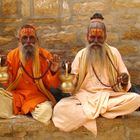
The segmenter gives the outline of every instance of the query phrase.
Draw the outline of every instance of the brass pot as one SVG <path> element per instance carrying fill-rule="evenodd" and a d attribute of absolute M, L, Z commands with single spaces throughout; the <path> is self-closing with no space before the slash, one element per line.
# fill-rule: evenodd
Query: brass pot
<path fill-rule="evenodd" d="M 61 85 L 60 87 L 63 93 L 72 93 L 74 89 L 73 80 L 74 76 L 71 74 L 65 75 L 61 74 L 63 75 L 60 75 Z"/>
<path fill-rule="evenodd" d="M 4 67 L 0 67 L 0 83 L 7 83 L 7 82 L 9 78 L 9 76 L 7 72 L 8 67 L 6 66 L 2 66 Z"/>

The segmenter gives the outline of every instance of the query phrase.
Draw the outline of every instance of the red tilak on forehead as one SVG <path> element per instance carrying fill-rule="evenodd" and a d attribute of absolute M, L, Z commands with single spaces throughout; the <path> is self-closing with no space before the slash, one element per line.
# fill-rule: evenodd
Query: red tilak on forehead
<path fill-rule="evenodd" d="M 21 28 L 20 35 L 21 36 L 27 35 L 25 36 L 31 36 L 29 35 L 35 36 L 35 30 L 31 28 L 23 28 L 22 30 Z"/>
<path fill-rule="evenodd" d="M 104 36 L 104 32 L 103 29 L 95 28 L 92 29 L 91 28 L 89 32 L 91 36 Z"/>

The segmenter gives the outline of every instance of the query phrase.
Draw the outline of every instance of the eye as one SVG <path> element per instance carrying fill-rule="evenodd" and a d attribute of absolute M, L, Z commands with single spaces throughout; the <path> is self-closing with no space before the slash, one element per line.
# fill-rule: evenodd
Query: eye
<path fill-rule="evenodd" d="M 105 41 L 104 37 L 100 36 L 98 36 L 98 41 L 102 43 Z"/>
<path fill-rule="evenodd" d="M 103 39 L 103 37 L 102 36 L 98 36 L 98 39 Z"/>
<path fill-rule="evenodd" d="M 28 39 L 28 36 L 22 36 L 21 40 L 22 44 L 25 44 Z"/>
<path fill-rule="evenodd" d="M 28 37 L 32 40 L 34 40 L 36 38 L 33 36 Z"/>
<path fill-rule="evenodd" d="M 91 38 L 96 38 L 96 36 L 91 34 L 88 36 Z"/>
<path fill-rule="evenodd" d="M 28 38 L 27 36 L 23 36 L 22 39 L 23 40 L 29 39 Z"/>
<path fill-rule="evenodd" d="M 34 36 L 30 36 L 29 38 L 32 43 L 35 43 L 36 40 Z"/>

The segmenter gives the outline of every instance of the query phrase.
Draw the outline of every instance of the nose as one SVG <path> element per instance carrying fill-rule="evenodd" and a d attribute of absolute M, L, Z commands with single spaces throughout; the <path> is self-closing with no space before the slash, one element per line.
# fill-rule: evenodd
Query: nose
<path fill-rule="evenodd" d="M 98 43 L 98 41 L 97 37 L 95 37 L 94 42 L 97 43 Z"/>
<path fill-rule="evenodd" d="M 28 46 L 31 42 L 30 43 L 30 38 L 28 36 L 27 41 Z"/>
<path fill-rule="evenodd" d="M 30 42 L 30 38 L 28 36 L 27 41 L 28 42 Z"/>

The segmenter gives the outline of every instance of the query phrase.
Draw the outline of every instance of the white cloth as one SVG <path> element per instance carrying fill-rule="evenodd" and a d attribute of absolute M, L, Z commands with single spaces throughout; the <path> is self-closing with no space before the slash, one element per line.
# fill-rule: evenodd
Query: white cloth
<path fill-rule="evenodd" d="M 8 93 L 9 92 L 1 88 L 0 89 L 0 118 L 12 118 L 16 116 L 13 114 L 13 106 L 12 103 L 13 105 L 13 100 L 12 96 Z"/>
<path fill-rule="evenodd" d="M 94 92 L 101 90 L 112 90 L 112 88 L 110 87 L 106 87 L 105 85 L 101 84 L 101 82 L 99 81 L 94 73 L 91 65 L 89 65 L 87 69 L 87 74 L 86 72 L 85 78 L 80 88 L 81 89 L 82 89 L 93 92 L 96 91 Z M 119 74 L 123 73 L 127 73 L 129 75 L 129 79 L 128 84 L 126 90 L 128 91 L 130 88 L 131 87 L 130 76 L 126 67 L 119 52 L 116 48 L 112 47 L 110 47 L 111 50 L 113 55 L 117 58 L 117 65 L 115 65 L 116 69 L 118 70 Z M 77 53 L 77 54 L 72 64 L 72 68 L 71 73 L 75 74 L 79 74 L 80 69 L 79 68 L 80 63 L 82 63 L 81 61 L 82 53 L 86 51 L 86 48 L 85 48 L 81 50 Z M 107 68 L 105 67 L 102 68 L 102 73 L 99 69 L 98 71 L 98 63 L 95 67 L 95 69 L 97 73 L 98 76 L 103 83 L 107 85 L 110 85 L 109 78 L 107 70 Z"/>
<path fill-rule="evenodd" d="M 123 115 L 128 114 L 136 110 L 140 105 L 140 95 L 139 95 L 135 93 L 127 92 L 129 93 L 118 93 L 118 95 L 114 96 L 111 95 L 110 91 L 101 91 L 94 94 L 81 90 L 76 96 L 65 98 L 59 101 L 54 108 L 53 118 L 52 119 L 54 123 L 54 125 L 60 129 L 61 130 L 67 132 L 75 130 L 80 127 L 83 126 L 96 135 L 97 135 L 96 118 L 98 118 L 100 114 L 101 115 L 106 118 L 111 119 L 115 118 L 115 117 Z"/>
<path fill-rule="evenodd" d="M 31 113 L 33 118 L 47 125 L 48 124 L 50 119 L 51 119 L 52 115 L 52 103 L 49 101 L 45 101 L 45 102 L 38 104 L 35 108 Z"/>
<path fill-rule="evenodd" d="M 71 131 L 83 126 L 85 127 L 96 135 L 97 134 L 96 119 L 100 115 L 107 118 L 112 119 L 118 116 L 128 114 L 136 110 L 140 105 L 140 95 L 136 94 L 137 93 L 125 92 L 114 92 L 112 88 L 111 87 L 107 87 L 100 82 L 95 75 L 91 66 L 89 66 L 86 71 L 86 74 L 81 84 L 80 88 L 76 93 L 74 97 L 70 97 L 63 99 L 58 102 L 54 108 L 53 118 L 52 119 L 54 123 L 55 126 L 64 131 Z M 110 47 L 112 53 L 117 60 L 117 65 L 115 65 L 115 66 L 120 74 L 125 73 L 129 74 L 125 65 L 118 50 L 116 48 Z M 82 52 L 86 51 L 85 48 L 80 51 L 79 51 L 74 60 L 72 64 L 72 73 L 75 74 L 79 74 L 80 70 L 80 65 L 82 65 L 81 56 L 82 58 Z M 98 65 L 95 65 L 96 71 L 98 71 L 98 75 L 103 83 L 110 85 L 109 78 L 107 70 L 108 70 L 106 67 L 102 69 L 102 73 L 100 73 Z M 126 90 L 127 91 L 131 88 L 130 77 Z"/>

